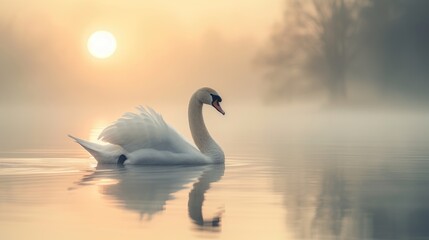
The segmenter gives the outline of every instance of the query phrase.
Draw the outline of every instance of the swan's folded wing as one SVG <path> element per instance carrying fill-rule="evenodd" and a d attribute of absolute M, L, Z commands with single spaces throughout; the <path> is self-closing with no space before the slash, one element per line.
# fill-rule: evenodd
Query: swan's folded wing
<path fill-rule="evenodd" d="M 140 112 L 136 113 L 126 113 L 114 123 L 103 130 L 99 137 L 101 140 L 109 143 L 119 145 L 127 151 L 132 152 L 139 149 L 146 148 L 160 149 L 161 150 L 169 147 L 174 130 L 172 130 L 164 120 L 160 114 L 149 108 L 147 109 L 141 106 L 137 108 Z"/>

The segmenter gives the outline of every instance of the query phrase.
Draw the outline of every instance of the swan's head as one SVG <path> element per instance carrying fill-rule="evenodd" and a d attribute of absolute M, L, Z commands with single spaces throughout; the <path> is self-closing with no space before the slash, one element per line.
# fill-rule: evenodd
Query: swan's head
<path fill-rule="evenodd" d="M 222 99 L 216 91 L 210 88 L 205 87 L 207 88 L 202 88 L 197 91 L 196 94 L 197 98 L 201 103 L 210 105 L 212 106 L 218 111 L 224 115 L 226 114 L 222 108 L 221 109 L 220 102 L 222 102 Z"/>

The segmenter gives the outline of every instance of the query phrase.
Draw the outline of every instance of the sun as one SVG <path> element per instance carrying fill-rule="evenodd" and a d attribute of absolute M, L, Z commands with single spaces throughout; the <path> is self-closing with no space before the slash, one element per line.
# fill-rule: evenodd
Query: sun
<path fill-rule="evenodd" d="M 115 51 L 117 46 L 116 41 L 116 40 L 113 34 L 107 31 L 97 31 L 93 33 L 92 33 L 87 42 L 87 48 L 91 55 L 97 58 L 104 59 L 110 57 Z"/>

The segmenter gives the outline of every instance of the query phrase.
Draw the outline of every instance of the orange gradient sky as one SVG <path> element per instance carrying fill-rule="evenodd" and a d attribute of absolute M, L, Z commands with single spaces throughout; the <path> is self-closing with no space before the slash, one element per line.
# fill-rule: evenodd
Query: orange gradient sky
<path fill-rule="evenodd" d="M 254 56 L 268 37 L 275 21 L 281 17 L 282 1 L 187 1 L 178 3 L 169 1 L 44 1 L 35 2 L 19 1 L 4 3 L 0 11 L 1 34 L 6 38 L 4 46 L 14 58 L 10 65 L 18 65 L 19 71 L 11 72 L 9 76 L 2 77 L 2 82 L 12 85 L 21 78 L 23 83 L 13 87 L 17 94 L 5 95 L 6 102 L 27 101 L 47 103 L 54 99 L 61 102 L 76 101 L 77 90 L 82 102 L 103 100 L 113 96 L 137 103 L 152 100 L 157 101 L 160 97 L 174 99 L 181 94 L 188 94 L 196 88 L 205 85 L 216 87 L 222 92 L 238 92 L 227 86 L 232 82 L 239 83 L 233 85 L 254 90 L 259 79 L 250 70 Z M 86 50 L 86 42 L 91 33 L 101 29 L 112 32 L 117 40 L 117 50 L 111 58 L 103 60 L 94 59 Z M 94 98 L 94 90 L 98 96 Z"/>
<path fill-rule="evenodd" d="M 178 119 L 180 128 L 187 129 L 186 112 L 189 96 L 198 88 L 209 85 L 219 91 L 229 104 L 261 100 L 263 94 L 260 90 L 263 83 L 261 74 L 255 67 L 255 57 L 269 38 L 275 22 L 281 19 L 283 2 L 279 0 L 261 1 L 203 1 L 191 0 L 182 2 L 166 1 L 57 1 L 44 0 L 35 2 L 18 0 L 12 2 L 0 1 L 0 66 L 6 70 L 0 72 L 1 87 L 0 92 L 0 131 L 7 136 L 0 141 L 1 149 L 51 146 L 65 141 L 64 134 L 73 133 L 87 138 L 92 128 L 112 122 L 124 112 L 132 110 L 134 106 L 141 105 L 151 106 L 164 115 L 173 115 L 177 112 L 183 113 L 183 119 Z M 116 37 L 117 50 L 111 57 L 104 59 L 93 58 L 87 49 L 87 41 L 90 35 L 97 30 L 108 30 Z M 174 112 L 166 112 L 162 106 L 169 106 Z M 42 144 L 46 139 L 50 143 Z"/>

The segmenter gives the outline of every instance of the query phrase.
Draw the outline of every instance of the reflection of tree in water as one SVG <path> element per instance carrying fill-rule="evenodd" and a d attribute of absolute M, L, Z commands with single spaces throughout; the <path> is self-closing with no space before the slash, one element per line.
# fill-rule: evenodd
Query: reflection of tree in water
<path fill-rule="evenodd" d="M 328 164 L 326 161 L 310 163 L 305 161 L 300 162 L 296 159 L 288 158 L 292 161 L 298 161 L 287 166 L 288 162 L 283 162 L 285 168 L 289 169 L 290 174 L 275 175 L 279 177 L 275 181 L 275 187 L 284 192 L 284 202 L 287 214 L 287 223 L 293 225 L 292 229 L 296 231 L 297 237 L 305 239 L 313 239 L 322 236 L 340 236 L 344 235 L 346 230 L 344 226 L 350 216 L 350 204 L 349 197 L 347 193 L 348 183 L 343 170 L 331 161 Z"/>
<path fill-rule="evenodd" d="M 365 236 L 378 239 L 429 239 L 429 230 L 428 226 L 429 220 L 429 195 L 427 188 L 429 181 L 427 174 L 429 167 L 423 165 L 419 167 L 415 166 L 408 170 L 402 166 L 388 166 L 392 164 L 386 164 L 373 175 L 364 180 L 359 191 L 361 197 L 357 200 L 356 211 L 362 212 L 360 218 L 355 221 L 360 223 L 359 227 L 368 229 Z M 403 158 L 395 161 L 407 161 L 407 159 Z M 396 160 L 392 157 L 391 162 Z"/>
<path fill-rule="evenodd" d="M 321 231 L 322 236 L 326 231 L 329 235 L 340 236 L 342 233 L 342 229 L 346 215 L 347 215 L 349 207 L 346 190 L 346 180 L 339 169 L 333 168 L 329 169 L 323 170 L 322 175 L 320 192 L 316 198 L 316 206 L 314 217 L 312 224 L 312 231 Z"/>
<path fill-rule="evenodd" d="M 282 168 L 281 173 L 288 170 L 288 174 L 275 174 L 275 189 L 283 192 L 287 217 L 286 221 L 296 233 L 298 238 L 307 239 L 327 238 L 332 239 L 429 239 L 429 229 L 427 224 L 429 220 L 429 193 L 427 189 L 429 182 L 429 166 L 423 162 L 410 162 L 411 158 L 398 158 L 397 153 L 376 153 L 368 154 L 368 159 L 360 159 L 352 156 L 358 156 L 349 149 L 344 152 L 315 157 L 310 154 L 297 157 L 289 156 L 287 161 L 276 160 L 275 166 Z M 429 156 L 429 152 L 422 153 L 423 158 Z"/>
<path fill-rule="evenodd" d="M 207 222 L 213 223 L 213 227 L 220 222 L 220 216 L 208 221 L 203 220 L 202 207 L 204 200 L 204 195 L 212 183 L 220 180 L 224 173 L 224 165 L 196 166 L 129 166 L 103 165 L 97 166 L 96 170 L 83 177 L 78 185 L 99 185 L 102 194 L 114 200 L 119 207 L 138 212 L 142 218 L 146 218 L 149 220 L 157 213 L 163 211 L 168 200 L 174 199 L 173 194 L 174 193 L 185 188 L 185 185 L 193 181 L 198 178 L 189 195 L 188 207 L 189 215 L 195 224 L 199 225 L 203 225 Z"/>

